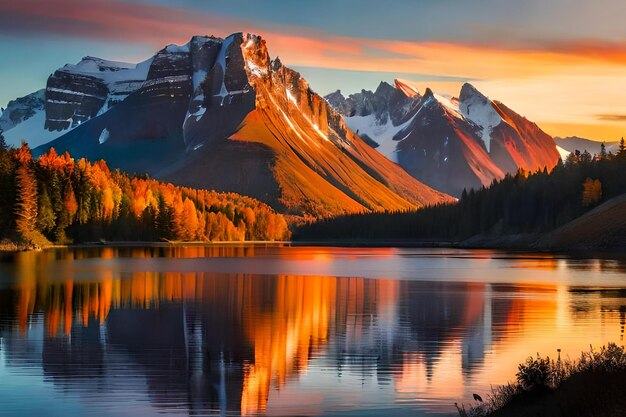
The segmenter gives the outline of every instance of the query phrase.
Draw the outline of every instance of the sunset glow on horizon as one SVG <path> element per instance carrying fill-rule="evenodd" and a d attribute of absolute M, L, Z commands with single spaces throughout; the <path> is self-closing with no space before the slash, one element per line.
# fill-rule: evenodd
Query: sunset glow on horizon
<path fill-rule="evenodd" d="M 414 82 L 422 93 L 427 86 L 440 93 L 457 96 L 463 82 L 470 82 L 490 98 L 501 101 L 538 124 L 549 133 L 556 136 L 577 135 L 604 141 L 617 141 L 626 129 L 626 103 L 621 95 L 626 89 L 626 44 L 623 29 L 613 25 L 625 7 L 612 0 L 604 0 L 592 8 L 584 2 L 576 0 L 560 15 L 558 7 L 564 0 L 545 5 L 533 0 L 522 6 L 510 1 L 494 2 L 490 0 L 477 5 L 432 4 L 428 2 L 397 2 L 380 16 L 380 6 L 349 8 L 346 2 L 326 1 L 327 8 L 274 2 L 259 5 L 245 1 L 235 6 L 228 2 L 201 3 L 188 1 L 126 0 L 80 2 L 73 0 L 27 0 L 18 2 L 0 2 L 0 52 L 7 58 L 0 65 L 0 74 L 4 80 L 11 80 L 0 94 L 0 104 L 4 107 L 8 101 L 44 87 L 48 74 L 67 63 L 74 63 L 87 54 L 113 60 L 142 61 L 167 44 L 184 44 L 194 34 L 225 36 L 239 31 L 257 33 L 267 39 L 270 54 L 302 73 L 315 91 L 323 95 L 340 88 L 346 95 L 364 89 L 374 90 L 380 81 L 392 82 L 397 76 Z M 437 17 L 438 27 L 434 27 L 429 17 Z M 372 22 L 379 24 L 366 30 Z M 327 17 L 319 14 L 328 9 Z"/>

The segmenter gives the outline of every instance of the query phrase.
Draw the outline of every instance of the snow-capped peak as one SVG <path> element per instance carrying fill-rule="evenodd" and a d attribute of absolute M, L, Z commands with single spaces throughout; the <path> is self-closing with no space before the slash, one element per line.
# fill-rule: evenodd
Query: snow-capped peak
<path fill-rule="evenodd" d="M 491 134 L 492 130 L 502 122 L 502 118 L 493 106 L 490 100 L 473 86 L 466 82 L 461 89 L 460 98 L 460 111 L 464 117 L 472 122 L 481 129 L 481 137 L 488 152 L 490 151 Z"/>
<path fill-rule="evenodd" d="M 419 93 L 418 89 L 409 81 L 401 79 L 395 79 L 394 82 L 396 89 L 400 90 L 403 93 L 408 97 L 412 97 L 418 95 Z"/>
<path fill-rule="evenodd" d="M 189 42 L 183 45 L 170 44 L 165 47 L 165 51 L 172 53 L 188 53 L 190 50 L 190 44 Z"/>
<path fill-rule="evenodd" d="M 123 69 L 129 69 L 134 67 L 137 65 L 125 62 L 106 60 L 101 58 L 90 56 L 86 56 L 81 59 L 81 61 L 74 65 L 70 64 L 66 64 L 63 68 L 80 72 L 91 73 L 96 72 L 117 71 Z"/>
<path fill-rule="evenodd" d="M 142 81 L 147 78 L 148 71 L 153 60 L 152 57 L 144 61 L 137 64 L 133 64 L 124 62 L 106 60 L 101 58 L 86 56 L 78 64 L 67 64 L 60 69 L 65 72 L 95 77 L 102 79 L 105 83 L 110 84 L 118 82 L 135 80 Z"/>
<path fill-rule="evenodd" d="M 461 113 L 459 109 L 459 103 L 458 99 L 454 97 L 450 97 L 434 93 L 428 87 L 424 96 L 424 102 L 423 100 L 424 105 L 432 105 L 437 102 L 439 106 L 450 115 L 457 118 L 463 119 L 463 115 Z"/>

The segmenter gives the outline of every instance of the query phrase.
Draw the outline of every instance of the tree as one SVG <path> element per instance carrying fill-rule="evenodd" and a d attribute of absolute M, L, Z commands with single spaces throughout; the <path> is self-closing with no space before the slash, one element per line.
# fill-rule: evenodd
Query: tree
<path fill-rule="evenodd" d="M 617 157 L 620 159 L 626 159 L 626 146 L 623 136 L 620 141 L 619 149 L 617 153 Z"/>
<path fill-rule="evenodd" d="M 8 146 L 5 140 L 3 133 L 3 129 L 1 127 L 0 129 L 0 149 L 3 150 L 7 150 L 8 148 Z"/>
<path fill-rule="evenodd" d="M 74 217 L 78 210 L 78 205 L 73 188 L 72 187 L 71 183 L 66 187 L 63 199 L 63 205 L 66 212 L 69 218 L 70 223 L 74 221 Z"/>
<path fill-rule="evenodd" d="M 174 237 L 175 227 L 173 210 L 168 205 L 163 195 L 159 194 L 158 199 L 158 212 L 156 220 L 157 232 L 158 237 L 164 239 L 170 239 Z"/>
<path fill-rule="evenodd" d="M 17 157 L 19 164 L 16 173 L 16 202 L 15 206 L 16 224 L 17 232 L 24 241 L 32 242 L 35 237 L 38 210 L 37 203 L 37 183 L 32 168 L 32 158 L 30 150 L 26 144 L 22 144 L 22 147 L 18 150 Z"/>
<path fill-rule="evenodd" d="M 16 166 L 15 161 L 11 153 L 6 149 L 0 147 L 0 238 L 7 237 L 13 231 L 14 221 L 15 182 L 15 170 Z"/>
<path fill-rule="evenodd" d="M 576 150 L 575 152 L 571 152 L 566 158 L 565 162 L 565 166 L 571 167 L 579 162 L 580 152 L 581 151 Z"/>
<path fill-rule="evenodd" d="M 600 160 L 606 160 L 608 156 L 604 142 L 601 143 L 600 153 L 599 158 L 600 156 Z"/>
<path fill-rule="evenodd" d="M 596 203 L 601 200 L 602 196 L 602 184 L 599 179 L 593 180 L 591 178 L 587 178 L 583 184 L 583 190 L 582 203 L 584 207 L 590 206 Z"/>
<path fill-rule="evenodd" d="M 198 234 L 198 228 L 199 222 L 195 206 L 192 200 L 188 198 L 185 198 L 183 205 L 181 224 L 182 228 L 181 233 L 183 239 L 188 241 L 196 239 Z"/>
<path fill-rule="evenodd" d="M 584 163 L 588 163 L 592 161 L 592 156 L 586 149 L 579 157 L 579 162 Z"/>
<path fill-rule="evenodd" d="M 37 226 L 43 233 L 48 233 L 54 229 L 56 221 L 56 215 L 53 209 L 52 203 L 46 188 L 44 187 L 39 197 L 38 215 L 37 222 Z"/>

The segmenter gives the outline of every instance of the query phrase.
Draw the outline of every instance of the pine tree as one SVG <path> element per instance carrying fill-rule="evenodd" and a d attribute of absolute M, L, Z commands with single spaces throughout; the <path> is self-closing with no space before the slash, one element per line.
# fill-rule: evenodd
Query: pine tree
<path fill-rule="evenodd" d="M 0 150 L 7 150 L 8 148 L 8 146 L 4 137 L 2 128 L 0 128 Z"/>
<path fill-rule="evenodd" d="M 16 224 L 17 231 L 21 238 L 26 241 L 33 241 L 35 235 L 37 220 L 37 184 L 32 167 L 32 158 L 28 146 L 23 144 L 18 152 L 17 156 L 19 163 L 16 173 L 16 202 L 15 206 Z"/>
<path fill-rule="evenodd" d="M 45 233 L 48 233 L 54 229 L 56 222 L 56 216 L 53 209 L 52 203 L 46 188 L 44 187 L 39 197 L 39 202 L 37 223 L 38 229 Z"/>
<path fill-rule="evenodd" d="M 170 239 L 174 237 L 175 231 L 174 213 L 172 209 L 167 204 L 167 203 L 162 195 L 158 195 L 158 212 L 156 221 L 157 229 L 157 234 L 159 238 L 166 239 Z"/>
<path fill-rule="evenodd" d="M 606 149 L 606 147 L 603 141 L 601 144 L 600 153 L 599 158 L 600 156 L 600 160 L 606 160 L 608 155 Z"/>
<path fill-rule="evenodd" d="M 14 213 L 15 191 L 15 162 L 10 152 L 5 149 L 0 148 L 0 238 L 7 238 L 12 233 L 14 225 Z"/>
<path fill-rule="evenodd" d="M 626 159 L 626 146 L 623 136 L 620 141 L 619 149 L 617 155 L 618 158 L 621 159 Z"/>

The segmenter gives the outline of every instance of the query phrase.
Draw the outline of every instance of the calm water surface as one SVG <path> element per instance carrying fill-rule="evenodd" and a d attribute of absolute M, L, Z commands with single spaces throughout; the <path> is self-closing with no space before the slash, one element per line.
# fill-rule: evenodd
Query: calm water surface
<path fill-rule="evenodd" d="M 590 346 L 623 341 L 626 307 L 626 261 L 573 258 L 563 256 L 440 249 L 356 249 L 266 246 L 62 249 L 0 257 L 0 416 L 156 415 L 387 416 L 455 415 L 454 402 L 471 403 L 472 393 L 488 394 L 490 387 L 513 379 L 519 362 L 531 354 L 555 354 L 557 347 L 572 358 Z"/>

